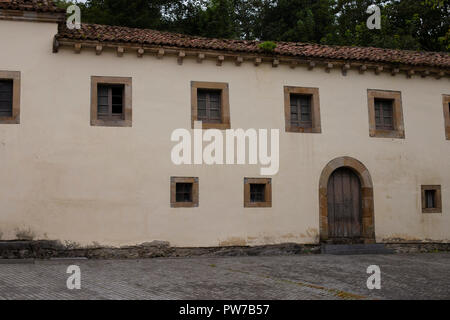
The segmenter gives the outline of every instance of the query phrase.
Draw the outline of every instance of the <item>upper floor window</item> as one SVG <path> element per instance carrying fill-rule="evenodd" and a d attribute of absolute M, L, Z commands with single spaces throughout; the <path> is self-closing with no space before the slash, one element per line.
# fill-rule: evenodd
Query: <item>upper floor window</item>
<path fill-rule="evenodd" d="M 20 123 L 20 72 L 6 71 L 0 71 L 0 124 L 16 124 Z"/>
<path fill-rule="evenodd" d="M 291 111 L 290 109 L 291 121 L 291 126 L 301 127 L 306 128 L 312 128 L 312 113 L 311 106 L 312 96 L 308 95 L 304 95 L 290 94 L 290 103 Z"/>
<path fill-rule="evenodd" d="M 444 114 L 445 126 L 446 139 L 449 140 L 450 140 L 450 95 L 443 95 L 443 110 Z"/>
<path fill-rule="evenodd" d="M 321 132 L 320 114 L 319 95 L 319 89 L 315 88 L 292 87 L 284 86 L 285 112 L 285 126 L 287 132 L 319 133 Z"/>
<path fill-rule="evenodd" d="M 221 123 L 222 119 L 221 114 L 221 96 L 222 92 L 219 90 L 211 90 L 199 89 L 197 92 L 198 109 L 197 120 L 200 120 L 206 123 Z"/>
<path fill-rule="evenodd" d="M 10 79 L 0 79 L 0 117 L 11 117 L 12 115 L 13 108 L 12 104 L 13 90 L 13 81 Z"/>
<path fill-rule="evenodd" d="M 98 99 L 97 103 L 98 109 L 98 119 L 105 120 L 124 120 L 124 85 L 118 85 L 98 84 Z"/>
<path fill-rule="evenodd" d="M 393 113 L 393 108 L 394 100 L 382 99 L 375 99 L 375 114 L 376 130 L 394 130 Z"/>
<path fill-rule="evenodd" d="M 230 129 L 230 117 L 229 94 L 229 88 L 227 83 L 213 82 L 202 82 L 192 81 L 191 84 L 191 115 L 192 128 L 194 128 L 194 121 L 202 121 L 202 125 L 203 129 L 208 129 L 212 128 L 219 129 Z"/>
<path fill-rule="evenodd" d="M 99 77 L 93 76 L 91 79 L 91 125 L 96 126 L 132 126 L 132 95 L 131 88 L 132 82 L 131 78 L 125 77 Z"/>
<path fill-rule="evenodd" d="M 404 138 L 405 136 L 403 121 L 402 103 L 401 98 L 401 93 L 396 91 L 376 90 L 368 89 L 369 129 L 369 133 L 371 137 L 398 138 Z"/>

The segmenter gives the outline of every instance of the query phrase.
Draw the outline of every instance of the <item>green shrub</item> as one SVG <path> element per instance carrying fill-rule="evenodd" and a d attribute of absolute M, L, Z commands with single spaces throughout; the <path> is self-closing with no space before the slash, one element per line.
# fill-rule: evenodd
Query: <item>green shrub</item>
<path fill-rule="evenodd" d="M 271 41 L 266 41 L 259 44 L 259 48 L 266 52 L 273 52 L 277 46 L 277 44 Z"/>

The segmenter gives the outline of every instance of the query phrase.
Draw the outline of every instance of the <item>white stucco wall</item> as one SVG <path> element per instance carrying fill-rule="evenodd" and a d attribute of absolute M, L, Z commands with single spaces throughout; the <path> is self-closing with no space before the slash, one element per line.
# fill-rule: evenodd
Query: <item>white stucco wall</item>
<path fill-rule="evenodd" d="M 248 62 L 237 68 L 230 60 L 217 67 L 214 60 L 199 64 L 193 59 L 186 59 L 181 67 L 175 58 L 168 56 L 161 60 L 149 55 L 137 59 L 136 53 L 126 53 L 121 59 L 110 50 L 97 57 L 93 50 L 83 50 L 81 54 L 62 48 L 58 54 L 52 54 L 52 40 L 57 31 L 56 24 L 43 23 L 0 21 L 0 70 L 21 71 L 21 124 L 0 126 L 0 233 L 3 239 L 15 239 L 18 231 L 31 231 L 38 239 L 54 239 L 88 245 L 96 242 L 106 245 L 135 244 L 155 240 L 165 240 L 176 246 L 208 246 L 231 244 L 268 244 L 284 242 L 313 243 L 318 241 L 319 223 L 318 183 L 322 169 L 332 159 L 343 156 L 355 157 L 368 168 L 374 184 L 375 228 L 377 241 L 390 238 L 450 241 L 450 141 L 445 140 L 442 94 L 450 94 L 450 79 L 422 78 L 418 75 L 408 80 L 403 73 L 394 77 L 386 73 L 377 76 L 370 71 L 363 75 L 352 69 L 345 78 L 338 69 L 327 73 L 320 67 L 310 71 L 303 67 L 292 69 L 285 65 L 274 69 L 269 63 L 256 67 Z M 170 159 L 172 130 L 191 126 L 190 84 L 191 80 L 229 82 L 230 92 L 231 128 L 280 128 L 280 171 L 273 178 L 273 208 L 243 208 L 243 177 L 259 177 L 259 166 L 239 165 L 217 166 L 174 166 Z M 133 77 L 133 126 L 128 129 L 90 126 L 90 80 L 91 75 Z M 285 133 L 283 91 L 284 85 L 320 88 L 322 134 Z M 406 139 L 369 138 L 367 88 L 401 91 Z M 170 209 L 170 176 L 196 176 L 200 182 L 200 207 Z M 421 214 L 420 188 L 422 184 L 442 184 L 443 214 Z"/>

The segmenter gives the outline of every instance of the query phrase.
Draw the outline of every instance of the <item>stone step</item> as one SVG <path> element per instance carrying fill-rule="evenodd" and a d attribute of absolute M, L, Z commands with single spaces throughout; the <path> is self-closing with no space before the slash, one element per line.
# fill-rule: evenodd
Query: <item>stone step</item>
<path fill-rule="evenodd" d="M 394 250 L 386 248 L 384 244 L 321 244 L 321 254 L 346 255 L 369 254 L 390 254 L 394 253 Z"/>

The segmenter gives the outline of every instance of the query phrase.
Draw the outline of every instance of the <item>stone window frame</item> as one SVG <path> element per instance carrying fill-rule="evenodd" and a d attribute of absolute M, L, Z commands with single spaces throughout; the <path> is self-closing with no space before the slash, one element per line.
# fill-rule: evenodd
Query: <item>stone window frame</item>
<path fill-rule="evenodd" d="M 8 71 L 0 70 L 0 79 L 5 80 L 13 80 L 12 105 L 12 117 L 0 117 L 0 124 L 20 124 L 20 106 L 21 84 L 21 71 Z"/>
<path fill-rule="evenodd" d="M 172 208 L 191 208 L 199 206 L 199 177 L 170 177 L 170 204 Z M 192 202 L 176 202 L 176 183 L 192 183 Z"/>
<path fill-rule="evenodd" d="M 450 140 L 450 101 L 450 95 L 444 94 L 443 97 L 443 108 L 445 127 L 445 131 L 446 139 L 449 140 Z"/>
<path fill-rule="evenodd" d="M 367 89 L 368 104 L 369 124 L 369 133 L 370 137 L 389 138 L 405 139 L 405 134 L 402 103 L 401 91 L 396 91 L 373 89 Z M 382 130 L 376 128 L 375 107 L 375 99 L 382 99 L 393 100 L 393 120 L 394 130 Z"/>
<path fill-rule="evenodd" d="M 442 200 L 441 189 L 441 185 L 421 185 L 421 195 L 422 209 L 422 213 L 442 213 Z M 426 208 L 426 198 L 425 200 L 426 195 L 426 191 L 429 191 L 427 190 L 431 190 L 435 191 L 435 195 L 436 207 L 434 208 Z"/>
<path fill-rule="evenodd" d="M 244 180 L 244 208 L 262 208 L 266 207 L 267 208 L 272 207 L 272 178 L 247 178 L 247 176 Z M 265 184 L 265 202 L 250 202 L 250 184 Z"/>
<path fill-rule="evenodd" d="M 321 133 L 320 103 L 319 88 L 304 87 L 288 86 L 284 86 L 284 101 L 285 123 L 285 132 L 308 133 Z M 311 96 L 311 106 L 312 126 L 310 127 L 293 126 L 291 123 L 291 117 L 290 94 L 307 95 Z"/>
<path fill-rule="evenodd" d="M 132 127 L 132 77 L 102 76 L 91 76 L 91 126 L 125 127 Z M 123 107 L 124 119 L 116 120 L 112 120 L 98 119 L 98 108 L 97 104 L 98 94 L 97 90 L 99 84 L 108 84 L 112 85 L 119 84 L 124 86 L 124 103 Z"/>
<path fill-rule="evenodd" d="M 215 82 L 195 81 L 191 81 L 191 126 L 193 130 L 195 121 L 198 121 L 198 104 L 197 93 L 199 89 L 212 90 L 221 90 L 221 123 L 202 123 L 202 129 L 214 129 L 225 130 L 231 128 L 230 117 L 229 89 L 229 84 L 224 82 Z"/>

